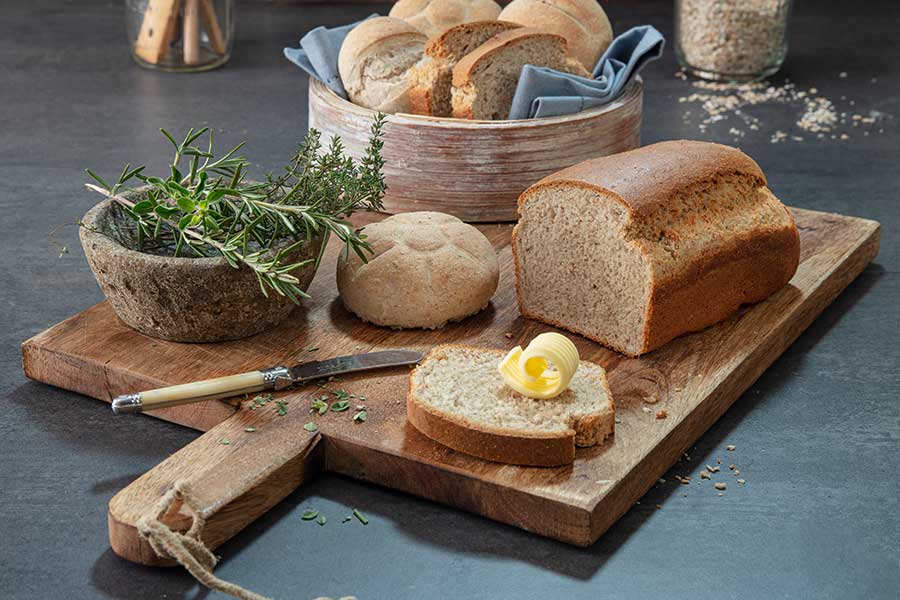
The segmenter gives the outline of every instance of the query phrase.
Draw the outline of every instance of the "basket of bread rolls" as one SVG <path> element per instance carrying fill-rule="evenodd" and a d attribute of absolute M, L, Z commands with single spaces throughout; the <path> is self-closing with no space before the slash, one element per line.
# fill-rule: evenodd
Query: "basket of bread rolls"
<path fill-rule="evenodd" d="M 597 0 L 514 0 L 503 8 L 493 0 L 399 0 L 387 15 L 370 18 L 353 27 L 339 47 L 338 70 L 347 98 L 342 98 L 323 82 L 311 77 L 309 85 L 309 125 L 327 136 L 338 135 L 352 156 L 360 156 L 367 145 L 372 120 L 379 111 L 388 115 L 384 133 L 384 172 L 388 188 L 384 201 L 386 212 L 440 211 L 470 222 L 516 221 L 516 200 L 527 187 L 551 173 L 586 160 L 639 147 L 643 84 L 635 76 L 614 100 L 601 106 L 555 117 L 510 119 L 509 111 L 523 66 L 527 64 L 587 77 L 614 38 L 609 20 Z"/>

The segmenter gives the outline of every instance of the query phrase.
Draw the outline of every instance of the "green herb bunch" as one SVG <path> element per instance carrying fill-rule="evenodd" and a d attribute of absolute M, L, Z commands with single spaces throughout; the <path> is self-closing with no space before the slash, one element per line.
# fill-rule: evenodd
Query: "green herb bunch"
<path fill-rule="evenodd" d="M 238 154 L 244 142 L 217 158 L 213 148 L 213 135 L 210 129 L 189 130 L 181 142 L 164 130 L 160 130 L 176 150 L 167 178 L 145 175 L 143 166 L 134 168 L 127 164 L 113 186 L 88 168 L 86 172 L 100 185 L 88 183 L 87 187 L 117 201 L 134 226 L 130 233 L 138 251 L 184 257 L 222 256 L 235 268 L 245 265 L 255 272 L 264 295 L 273 290 L 296 303 L 307 294 L 299 287 L 299 279 L 292 274 L 297 269 L 320 261 L 324 243 L 317 257 L 293 262 L 290 255 L 319 236 L 333 234 L 345 244 L 344 252 L 354 252 L 365 262 L 371 249 L 362 230 L 356 230 L 346 219 L 356 210 L 381 211 L 385 188 L 381 151 L 384 116 L 380 114 L 373 121 L 369 146 L 359 162 L 346 155 L 340 139 L 335 136 L 323 151 L 320 133 L 312 128 L 282 172 L 266 174 L 264 182 L 247 181 L 248 161 Z M 122 191 L 139 191 L 129 185 L 131 181 L 147 187 L 134 200 L 121 196 Z M 206 135 L 206 143 L 202 149 L 197 143 Z"/>

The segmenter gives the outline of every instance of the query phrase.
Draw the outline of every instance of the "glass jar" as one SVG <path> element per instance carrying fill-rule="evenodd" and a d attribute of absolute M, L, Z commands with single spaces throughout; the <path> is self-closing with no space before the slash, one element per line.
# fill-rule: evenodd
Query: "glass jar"
<path fill-rule="evenodd" d="M 202 71 L 212 69 L 222 65 L 229 59 L 234 37 L 234 0 L 126 0 L 126 31 L 134 60 L 143 67 L 170 71 Z"/>
<path fill-rule="evenodd" d="M 720 81 L 752 81 L 766 78 L 779 70 L 785 58 L 787 50 L 787 26 L 792 0 L 675 0 L 675 48 L 678 61 L 685 70 L 698 77 Z"/>

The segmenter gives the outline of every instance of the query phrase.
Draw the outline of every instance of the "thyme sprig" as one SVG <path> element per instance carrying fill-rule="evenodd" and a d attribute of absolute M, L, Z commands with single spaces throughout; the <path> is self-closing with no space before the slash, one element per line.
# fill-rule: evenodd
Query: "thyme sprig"
<path fill-rule="evenodd" d="M 238 154 L 245 143 L 239 144 L 220 157 L 214 152 L 212 131 L 208 128 L 190 129 L 180 143 L 164 129 L 160 131 L 176 150 L 166 178 L 146 175 L 143 166 L 134 168 L 128 163 L 112 185 L 89 169 L 85 170 L 95 182 L 85 186 L 115 201 L 133 224 L 133 240 L 138 251 L 185 257 L 223 256 L 232 267 L 246 266 L 255 273 L 264 294 L 274 291 L 296 303 L 306 296 L 294 271 L 321 260 L 324 243 L 316 257 L 297 260 L 295 253 L 315 239 L 333 234 L 344 244 L 344 253 L 354 252 L 365 262 L 371 249 L 362 230 L 355 229 L 347 220 L 355 210 L 381 210 L 386 187 L 382 171 L 382 132 L 385 119 L 380 113 L 372 123 L 369 145 L 359 162 L 347 155 L 340 139 L 335 136 L 324 150 L 320 133 L 312 128 L 282 172 L 266 174 L 264 182 L 247 181 L 248 160 Z M 141 192 L 138 197 L 125 198 L 122 191 Z M 145 186 L 141 191 L 128 185 L 134 180 Z M 198 143 L 206 135 L 206 144 Z"/>

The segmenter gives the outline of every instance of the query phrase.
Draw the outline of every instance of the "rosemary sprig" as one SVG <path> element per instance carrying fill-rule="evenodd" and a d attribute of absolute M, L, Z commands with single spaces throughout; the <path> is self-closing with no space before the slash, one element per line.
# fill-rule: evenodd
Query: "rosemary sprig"
<path fill-rule="evenodd" d="M 279 174 L 267 174 L 263 183 L 245 180 L 250 163 L 239 154 L 243 142 L 219 157 L 213 150 L 213 132 L 208 128 L 190 129 L 180 143 L 167 130 L 159 130 L 176 150 L 167 177 L 145 175 L 143 167 L 125 166 L 113 185 L 89 169 L 85 170 L 95 182 L 86 187 L 115 201 L 133 224 L 132 236 L 139 251 L 186 257 L 223 256 L 232 267 L 246 266 L 255 272 L 263 294 L 274 291 L 296 303 L 306 296 L 294 271 L 321 261 L 324 244 L 316 257 L 296 261 L 291 256 L 315 238 L 334 234 L 344 245 L 344 253 L 354 252 L 365 262 L 371 249 L 363 232 L 355 229 L 346 219 L 357 210 L 380 210 L 386 186 L 382 172 L 382 131 L 385 119 L 380 113 L 372 123 L 370 144 L 359 162 L 346 155 L 340 139 L 335 137 L 323 151 L 320 132 L 311 129 L 288 164 Z M 127 185 L 134 180 L 147 187 L 136 202 L 122 196 L 122 191 L 139 191 Z M 198 142 L 206 135 L 207 140 L 203 148 Z"/>

